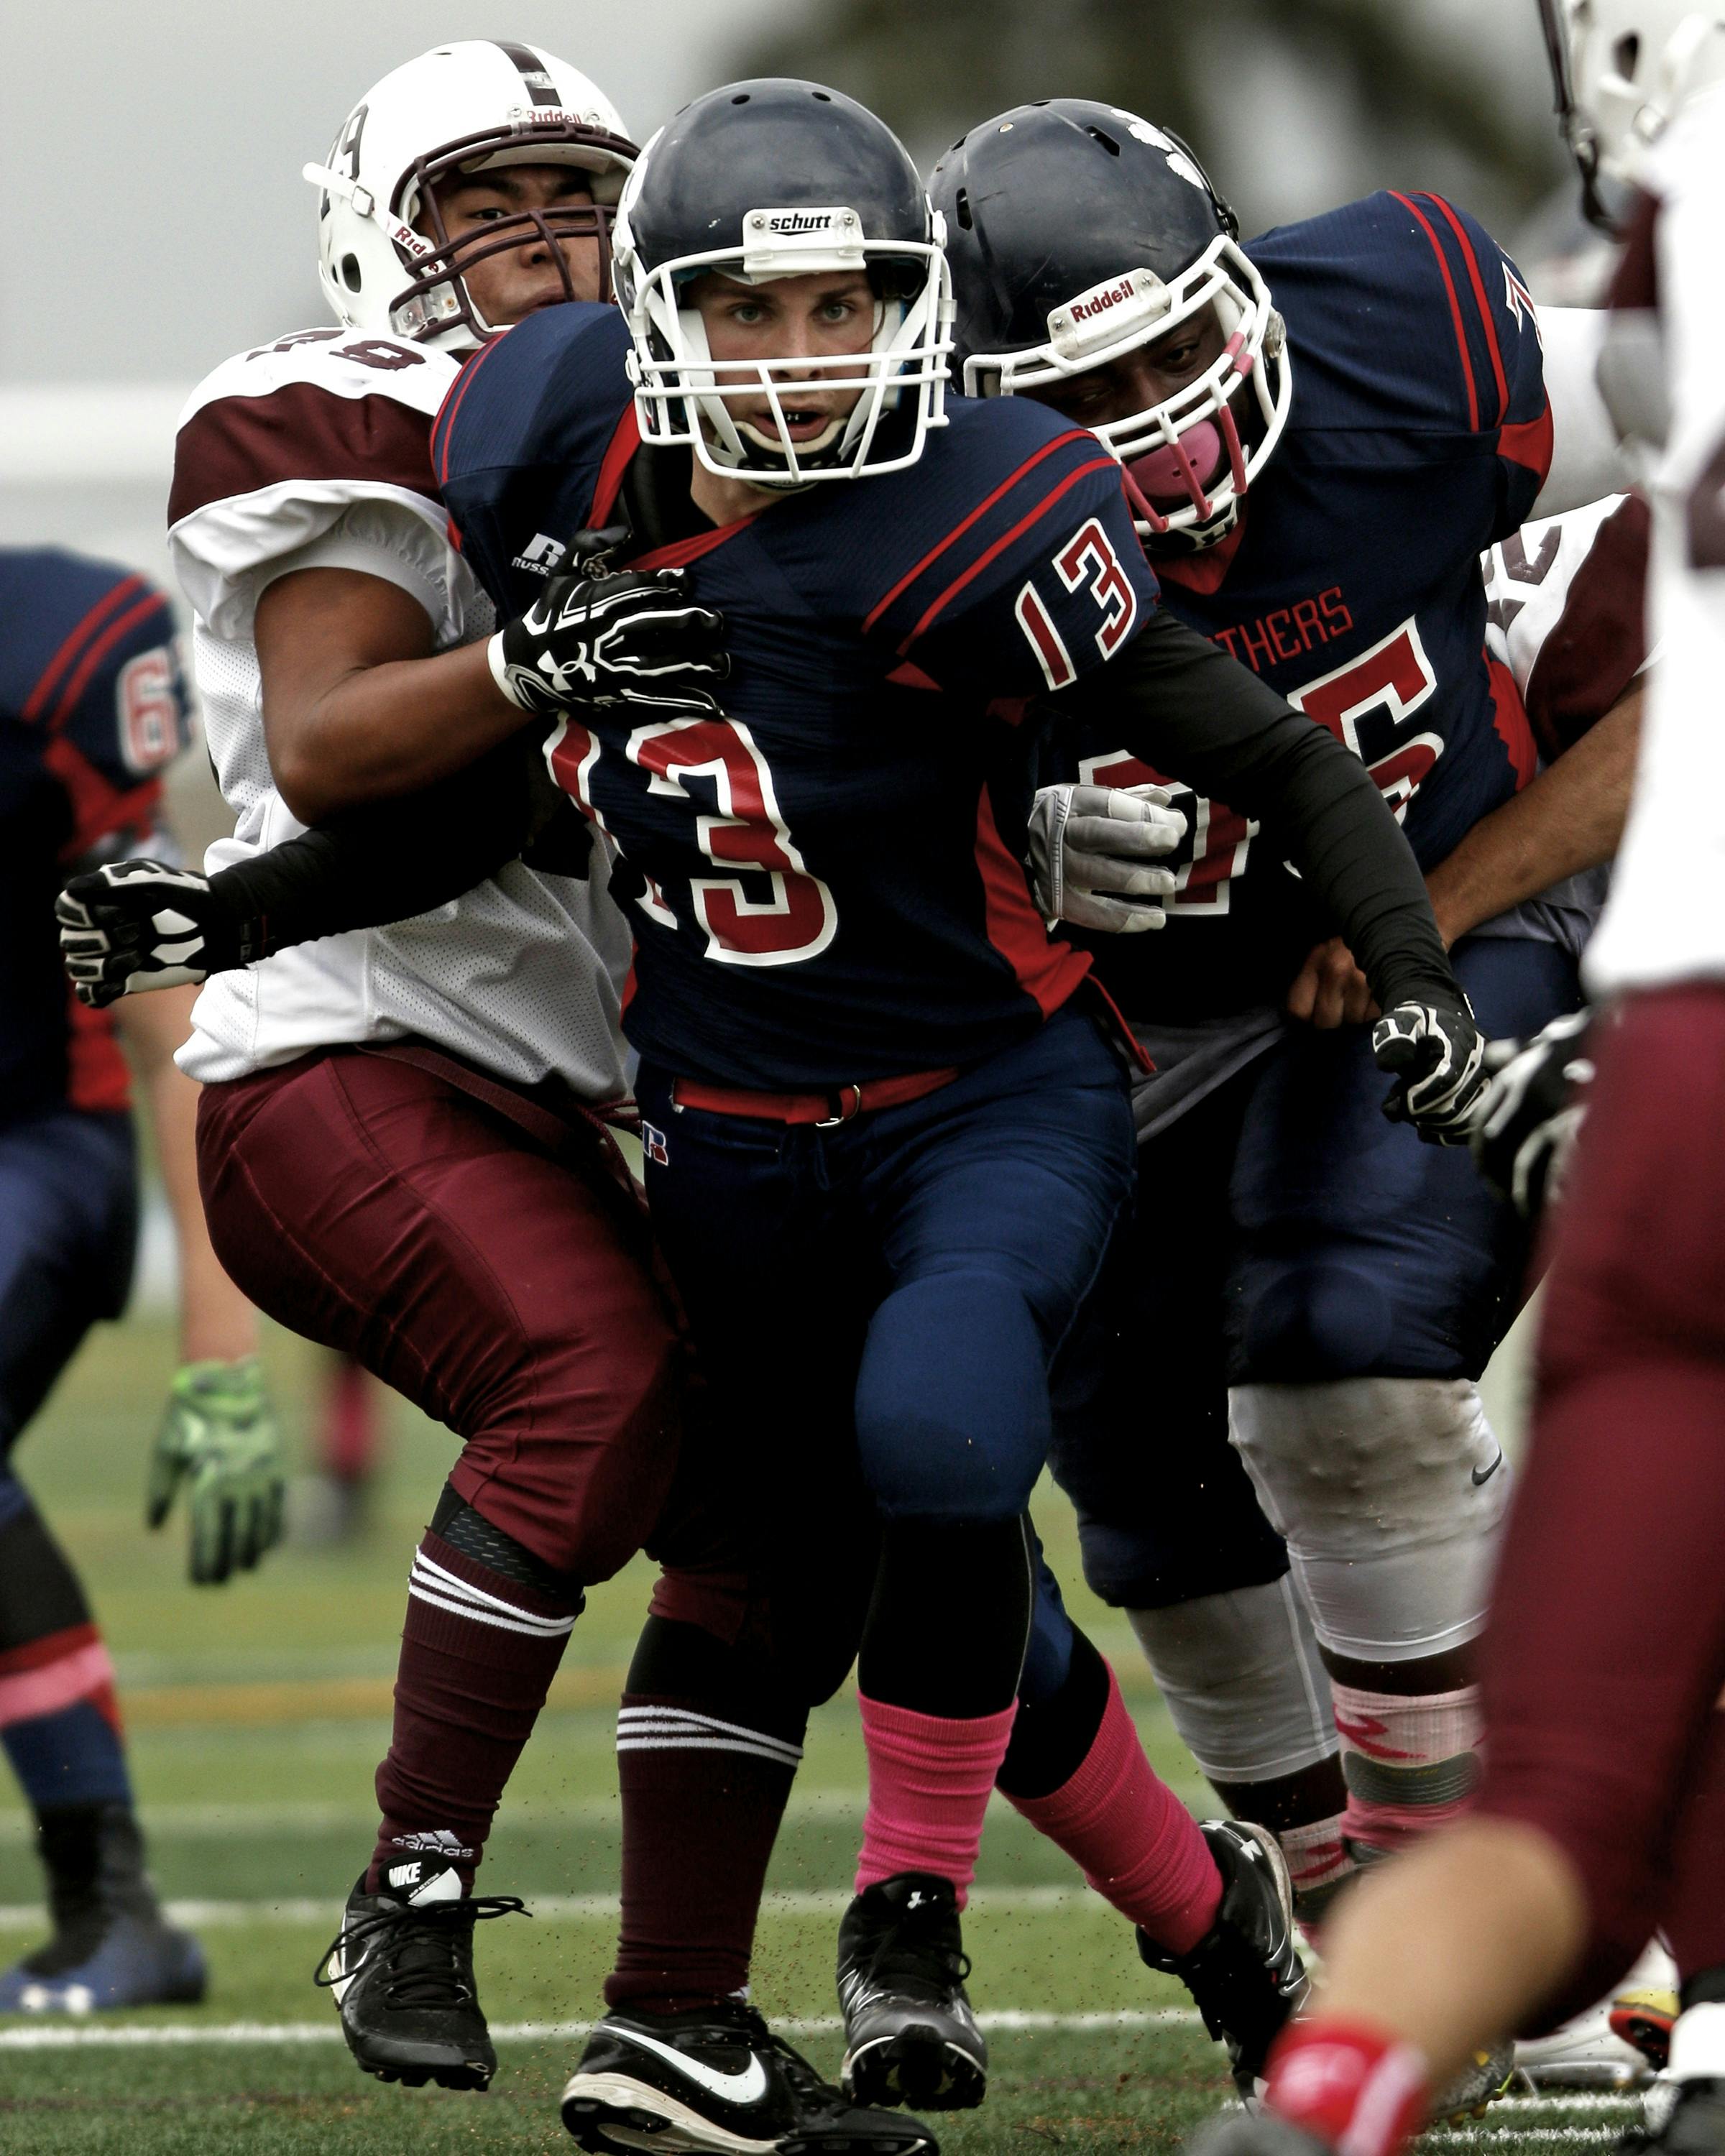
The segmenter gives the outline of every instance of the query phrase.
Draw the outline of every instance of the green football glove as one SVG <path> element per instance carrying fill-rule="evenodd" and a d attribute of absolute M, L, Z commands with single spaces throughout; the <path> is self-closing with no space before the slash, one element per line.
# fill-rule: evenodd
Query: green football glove
<path fill-rule="evenodd" d="M 237 1568 L 251 1568 L 281 1538 L 285 1482 L 274 1412 L 255 1358 L 234 1362 L 208 1361 L 184 1364 L 175 1375 L 151 1458 L 145 1517 L 151 1529 L 162 1526 L 182 1480 L 189 1478 L 191 1532 L 189 1572 L 194 1584 L 223 1584 Z"/>

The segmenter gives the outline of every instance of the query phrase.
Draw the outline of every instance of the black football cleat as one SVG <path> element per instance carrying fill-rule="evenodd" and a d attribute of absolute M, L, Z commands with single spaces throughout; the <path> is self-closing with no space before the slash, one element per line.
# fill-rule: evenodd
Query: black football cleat
<path fill-rule="evenodd" d="M 583 2148 L 594 2152 L 714 2152 L 721 2156 L 938 2156 L 937 2143 L 920 2122 L 904 2115 L 857 2108 L 792 2047 L 772 2034 L 758 2012 L 738 2000 L 715 2008 L 661 2017 L 614 2010 L 595 2025 L 562 2100 L 562 2123 Z"/>
<path fill-rule="evenodd" d="M 970 1965 L 962 1949 L 959 1914 L 952 1884 L 940 1876 L 907 1871 L 873 1885 L 855 1897 L 840 1923 L 837 1983 L 847 2042 L 840 2080 L 858 2103 L 939 2110 L 968 2108 L 980 2104 L 986 2092 L 988 2051 L 963 1985 Z"/>
<path fill-rule="evenodd" d="M 516 1897 L 466 1897 L 457 1871 L 431 1856 L 392 1862 L 377 1893 L 366 1892 L 363 1875 L 347 1901 L 342 1929 L 319 1964 L 314 1981 L 334 1993 L 345 2040 L 360 2068 L 382 2080 L 420 2087 L 429 2080 L 447 2089 L 485 2092 L 498 2064 L 474 1984 L 472 1933 L 475 1922 L 522 1912 L 524 1904 Z"/>
<path fill-rule="evenodd" d="M 1291 1886 L 1285 1861 L 1273 1836 L 1261 1827 L 1231 1820 L 1210 1820 L 1199 1825 L 1224 1881 L 1221 1902 L 1209 1933 L 1185 1954 L 1175 1954 L 1155 1943 L 1141 1928 L 1137 1934 L 1140 1957 L 1147 1967 L 1177 1976 L 1189 1990 L 1212 2039 L 1225 2044 L 1236 2087 L 1250 2101 L 1271 2043 L 1305 1999 L 1309 1983 L 1296 1948 Z"/>

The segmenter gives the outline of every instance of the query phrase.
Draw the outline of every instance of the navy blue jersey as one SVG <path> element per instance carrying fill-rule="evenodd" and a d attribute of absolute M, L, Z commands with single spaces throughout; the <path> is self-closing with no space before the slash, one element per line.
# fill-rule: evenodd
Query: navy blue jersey
<path fill-rule="evenodd" d="M 1271 232 L 1247 248 L 1286 324 L 1295 385 L 1288 425 L 1228 539 L 1201 555 L 1159 563 L 1165 603 L 1343 740 L 1370 767 L 1426 869 L 1534 774 L 1536 748 L 1512 676 L 1487 654 L 1481 552 L 1514 531 L 1529 516 L 1550 459 L 1550 420 L 1532 308 L 1516 270 L 1477 223 L 1435 197 L 1382 192 L 1332 213 Z M 1225 805 L 1183 792 L 1176 798 L 1193 826 L 1178 860 L 1183 883 L 1159 935 L 1091 938 L 1100 975 L 1127 1009 L 1174 1022 L 1280 997 L 1312 942 L 1331 932 L 1284 862 L 1284 849 Z M 1050 739 L 1043 775 L 1126 785 L 1163 777 L 1094 727 L 1083 742 Z"/>
<path fill-rule="evenodd" d="M 63 550 L 0 548 L 0 1123 L 60 1100 L 89 1109 L 122 1109 L 127 1102 L 126 1074 L 107 1014 L 89 1012 L 70 998 L 60 965 L 52 907 L 59 886 L 85 857 L 105 845 L 118 854 L 141 852 L 158 818 L 161 769 L 187 742 L 190 712 L 167 600 L 145 577 Z"/>
<path fill-rule="evenodd" d="M 1154 608 L 1155 584 L 1131 526 L 1117 467 L 1092 436 L 1033 403 L 961 404 L 915 465 L 892 475 L 819 485 L 748 520 L 637 554 L 631 566 L 687 566 L 695 598 L 722 612 L 732 663 L 721 716 L 566 724 L 549 750 L 558 781 L 614 839 L 637 875 L 635 979 L 624 1025 L 643 1055 L 678 1072 L 753 1088 L 809 1087 L 974 1062 L 1031 1032 L 1081 981 L 1088 961 L 1045 932 L 1021 869 L 1026 759 L 1017 724 L 1029 700 L 1096 665 L 1131 639 Z M 467 558 L 503 608 L 512 613 L 536 594 L 557 538 L 610 521 L 632 459 L 678 459 L 685 498 L 688 453 L 639 449 L 620 317 L 609 310 L 567 306 L 533 316 L 474 361 L 448 398 L 433 441 L 439 485 Z"/>

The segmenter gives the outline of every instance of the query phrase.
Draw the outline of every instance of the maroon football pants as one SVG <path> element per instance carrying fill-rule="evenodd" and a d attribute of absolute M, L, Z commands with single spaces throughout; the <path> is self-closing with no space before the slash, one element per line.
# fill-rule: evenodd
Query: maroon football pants
<path fill-rule="evenodd" d="M 1538 1353 L 1538 1399 L 1529 1457 L 1520 1471 L 1482 1656 L 1486 1758 L 1479 1810 L 1530 1822 L 1563 1848 L 1586 1882 L 1594 1936 L 1570 1996 L 1552 2003 L 1552 2018 L 1599 1996 L 1659 1926 L 1668 1923 L 1683 1974 L 1725 1959 L 1725 1845 L 1717 1839 L 1725 1754 L 1716 1709 L 1725 1680 L 1725 985 L 1693 985 L 1635 995 L 1601 1040 L 1588 1120 L 1556 1224 Z"/>
<path fill-rule="evenodd" d="M 200 1181 L 212 1242 L 226 1270 L 259 1308 L 293 1331 L 352 1355 L 463 1441 L 449 1481 L 475 1510 L 552 1569 L 586 1586 L 611 1576 L 644 1545 L 686 1569 L 660 1586 L 655 1609 L 729 1638 L 744 1620 L 736 1554 L 688 1484 L 700 1480 L 696 1461 L 677 1486 L 685 1348 L 653 1270 L 645 1224 L 595 1159 L 591 1171 L 548 1156 L 513 1125 L 436 1072 L 372 1052 L 336 1048 L 203 1091 L 198 1123 Z"/>

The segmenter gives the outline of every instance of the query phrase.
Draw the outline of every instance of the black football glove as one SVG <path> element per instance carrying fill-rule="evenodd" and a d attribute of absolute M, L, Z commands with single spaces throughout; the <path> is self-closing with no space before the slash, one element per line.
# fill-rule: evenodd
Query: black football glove
<path fill-rule="evenodd" d="M 264 954 L 263 923 L 239 916 L 200 874 L 145 859 L 114 862 L 71 879 L 55 903 L 63 962 L 80 1000 L 94 1008 L 107 1007 L 126 994 L 201 982 L 210 973 L 244 965 Z"/>
<path fill-rule="evenodd" d="M 1390 1121 L 1412 1122 L 1422 1140 L 1449 1146 L 1469 1142 L 1473 1112 L 1486 1082 L 1483 1065 L 1485 1044 L 1465 999 L 1459 1006 L 1446 998 L 1441 1001 L 1404 1000 L 1392 1006 L 1373 1024 L 1372 1047 L 1378 1068 L 1398 1081 L 1383 1109 Z"/>
<path fill-rule="evenodd" d="M 1490 1081 L 1477 1107 L 1471 1143 L 1476 1166 L 1529 1222 L 1558 1197 L 1586 1107 L 1594 1067 L 1588 1052 L 1591 1013 L 1583 1010 L 1556 1019 L 1528 1041 L 1494 1042 L 1486 1052 L 1486 1070 Z"/>
<path fill-rule="evenodd" d="M 699 684 L 721 680 L 729 672 L 720 614 L 688 601 L 686 571 L 669 568 L 644 574 L 626 572 L 595 578 L 574 574 L 553 579 L 526 613 L 493 635 L 487 649 L 491 671 L 501 692 L 521 710 L 538 716 L 641 702 L 659 711 L 667 689 L 692 707 L 716 709 Z"/>

